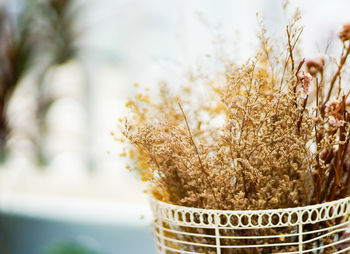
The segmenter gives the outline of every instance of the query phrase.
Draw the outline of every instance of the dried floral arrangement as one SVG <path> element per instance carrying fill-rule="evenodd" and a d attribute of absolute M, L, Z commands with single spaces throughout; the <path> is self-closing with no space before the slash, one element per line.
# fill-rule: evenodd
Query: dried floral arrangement
<path fill-rule="evenodd" d="M 339 59 L 335 65 L 327 57 L 303 58 L 298 42 L 303 30 L 298 24 L 301 13 L 297 11 L 286 27 L 286 42 L 281 45 L 275 45 L 272 39 L 267 36 L 265 27 L 261 24 L 261 31 L 259 35 L 260 45 L 256 56 L 240 66 L 233 64 L 227 66 L 223 80 L 218 82 L 210 82 L 211 101 L 203 103 L 193 102 L 193 95 L 188 87 L 179 95 L 172 95 L 164 85 L 160 90 L 161 98 L 158 102 L 152 101 L 149 95 L 140 94 L 126 103 L 132 112 L 132 116 L 123 122 L 123 133 L 129 145 L 124 154 L 135 161 L 133 168 L 141 173 L 142 179 L 150 183 L 150 190 L 155 198 L 165 202 L 190 207 L 226 210 L 248 210 L 295 207 L 321 203 L 338 199 L 348 196 L 350 189 L 350 162 L 349 143 L 350 139 L 349 88 L 342 84 L 342 75 L 350 50 L 350 25 L 344 25 L 339 35 L 343 48 Z M 293 247 L 280 247 L 266 252 L 247 252 L 243 250 L 238 253 L 268 253 L 279 251 L 293 251 Z M 279 233 L 288 232 L 292 228 L 281 228 Z M 224 123 L 220 126 L 212 124 L 219 119 Z M 267 232 L 261 229 L 253 234 L 264 234 Z M 221 253 L 237 253 L 226 249 Z M 331 239 L 322 239 L 320 245 Z"/>

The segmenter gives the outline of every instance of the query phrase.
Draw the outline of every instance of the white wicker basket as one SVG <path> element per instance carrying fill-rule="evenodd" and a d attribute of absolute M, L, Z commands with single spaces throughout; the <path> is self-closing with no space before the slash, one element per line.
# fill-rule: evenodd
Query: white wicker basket
<path fill-rule="evenodd" d="M 350 197 L 321 204 L 302 207 L 282 209 L 238 211 L 218 210 L 210 210 L 178 206 L 151 199 L 151 205 L 155 216 L 154 227 L 158 253 L 217 253 L 221 254 L 234 253 L 350 253 L 350 240 L 348 231 L 349 227 Z"/>

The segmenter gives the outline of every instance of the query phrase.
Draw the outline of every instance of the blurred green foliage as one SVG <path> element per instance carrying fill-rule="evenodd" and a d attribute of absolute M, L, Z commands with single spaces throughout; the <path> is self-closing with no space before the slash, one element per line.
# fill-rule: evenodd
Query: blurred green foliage
<path fill-rule="evenodd" d="M 76 244 L 58 244 L 56 245 L 44 253 L 45 254 L 101 254 L 103 253 L 98 253 L 83 246 Z"/>

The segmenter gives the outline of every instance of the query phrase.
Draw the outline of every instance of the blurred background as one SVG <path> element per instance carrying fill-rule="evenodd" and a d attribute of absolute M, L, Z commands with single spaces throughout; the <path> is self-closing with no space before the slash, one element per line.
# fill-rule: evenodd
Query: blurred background
<path fill-rule="evenodd" d="M 0 254 L 60 254 L 64 253 L 135 254 L 155 253 L 151 230 L 152 217 L 145 191 L 146 186 L 140 182 L 137 175 L 125 169 L 127 161 L 119 156 L 122 151 L 122 145 L 115 141 L 110 133 L 117 130 L 118 118 L 126 115 L 125 101 L 145 88 L 156 88 L 161 79 L 175 87 L 183 84 L 190 73 L 203 72 L 209 74 L 216 71 L 215 61 L 222 59 L 233 59 L 240 63 L 256 52 L 257 12 L 263 17 L 270 34 L 283 33 L 287 14 L 282 8 L 282 1 L 264 0 L 224 0 L 220 1 L 200 0 L 147 0 L 0 0 Z M 303 13 L 303 43 L 305 57 L 323 54 L 327 46 L 330 55 L 337 55 L 337 32 L 343 23 L 350 22 L 348 14 L 350 2 L 346 0 L 311 0 L 307 1 L 293 0 L 290 8 L 300 7 Z"/>

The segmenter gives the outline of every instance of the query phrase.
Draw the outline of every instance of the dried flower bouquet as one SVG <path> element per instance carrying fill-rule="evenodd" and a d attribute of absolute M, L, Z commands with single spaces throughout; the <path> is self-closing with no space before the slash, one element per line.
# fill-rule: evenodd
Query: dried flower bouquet
<path fill-rule="evenodd" d="M 255 210 L 297 207 L 337 200 L 348 196 L 350 189 L 350 142 L 349 89 L 342 85 L 342 75 L 350 50 L 350 25 L 345 25 L 339 35 L 343 48 L 339 61 L 334 65 L 325 57 L 321 57 L 305 60 L 298 48 L 298 41 L 303 29 L 298 24 L 301 15 L 297 11 L 286 28 L 286 42 L 278 48 L 267 35 L 263 25 L 259 35 L 260 45 L 257 55 L 241 66 L 233 64 L 227 65 L 224 81 L 210 82 L 211 94 L 211 101 L 203 103 L 197 102 L 191 104 L 191 90 L 186 87 L 181 95 L 173 96 L 164 85 L 161 89 L 161 99 L 156 103 L 150 100 L 149 95 L 140 94 L 126 104 L 132 111 L 132 116 L 124 122 L 123 134 L 132 146 L 124 153 L 135 161 L 134 168 L 140 172 L 144 180 L 150 183 L 152 193 L 155 198 L 168 203 L 189 207 L 225 210 Z M 281 246 L 268 249 L 256 248 L 249 250 L 237 250 L 223 249 L 221 253 L 265 253 L 289 251 L 295 251 L 297 247 Z M 258 230 L 253 231 L 243 230 L 240 235 L 261 235 L 275 233 L 283 234 L 293 231 L 293 227 Z M 336 235 L 319 239 L 317 243 L 320 246 L 344 236 L 344 231 Z M 310 231 L 324 227 L 325 223 L 317 223 L 305 229 Z M 228 244 L 248 243 L 245 240 L 227 240 Z M 336 245 L 321 253 L 331 253 L 340 247 Z M 196 247 L 192 247 L 193 250 L 209 253 L 216 253 Z M 222 120 L 223 124 L 219 128 L 213 119 Z M 339 219 L 326 222 L 333 224 L 339 223 Z M 190 232 L 199 232 L 199 229 L 192 228 Z M 233 231 L 227 233 L 232 235 L 237 234 Z M 210 243 L 213 239 L 209 239 L 205 242 Z"/>

